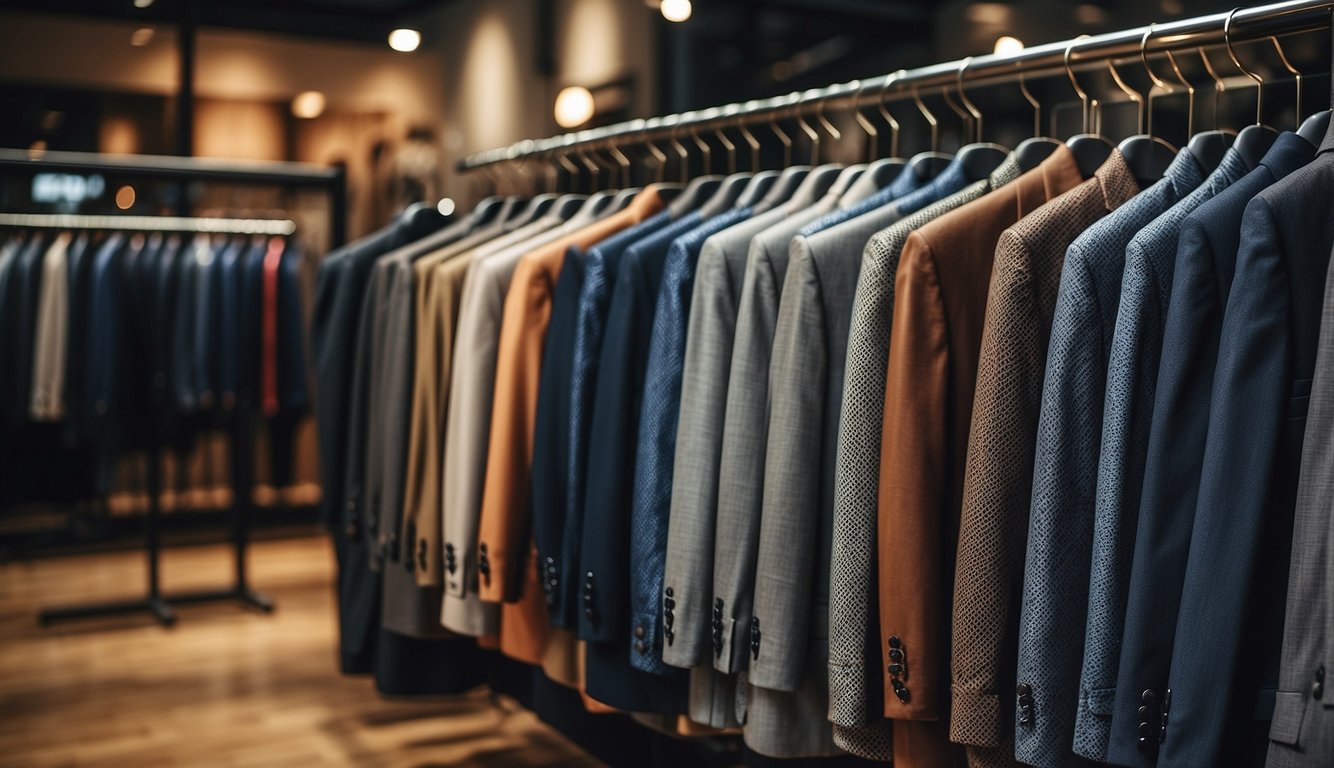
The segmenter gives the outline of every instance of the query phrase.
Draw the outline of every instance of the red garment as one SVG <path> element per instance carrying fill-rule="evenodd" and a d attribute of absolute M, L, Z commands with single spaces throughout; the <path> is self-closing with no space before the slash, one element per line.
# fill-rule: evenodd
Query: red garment
<path fill-rule="evenodd" d="M 272 237 L 263 264 L 261 376 L 261 401 L 263 413 L 269 417 L 276 416 L 279 410 L 277 344 L 279 271 L 285 244 L 281 237 Z"/>

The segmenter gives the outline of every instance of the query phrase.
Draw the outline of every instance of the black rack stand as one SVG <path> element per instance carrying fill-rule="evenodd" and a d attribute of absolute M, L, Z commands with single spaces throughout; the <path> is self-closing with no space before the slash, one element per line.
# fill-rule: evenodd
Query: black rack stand
<path fill-rule="evenodd" d="M 247 565 L 250 519 L 253 509 L 253 431 L 257 412 L 243 403 L 232 412 L 231 476 L 234 506 L 232 533 L 235 579 L 230 587 L 166 596 L 160 585 L 161 525 L 161 448 L 150 450 L 147 480 L 149 499 L 144 529 L 148 577 L 147 594 L 139 599 L 44 609 L 37 616 L 42 626 L 61 621 L 149 611 L 164 627 L 174 625 L 177 616 L 171 606 L 234 599 L 268 614 L 274 607 L 272 600 L 249 586 Z M 255 163 L 161 156 L 111 157 L 88 153 L 48 152 L 37 155 L 18 150 L 0 149 L 0 171 L 29 175 L 44 172 L 104 173 L 109 175 L 185 182 L 206 181 L 273 185 L 288 188 L 319 188 L 329 196 L 329 248 L 339 248 L 345 239 L 346 206 L 345 175 L 341 168 L 328 168 L 296 163 Z M 99 227 L 115 226 L 114 218 L 102 217 Z"/>

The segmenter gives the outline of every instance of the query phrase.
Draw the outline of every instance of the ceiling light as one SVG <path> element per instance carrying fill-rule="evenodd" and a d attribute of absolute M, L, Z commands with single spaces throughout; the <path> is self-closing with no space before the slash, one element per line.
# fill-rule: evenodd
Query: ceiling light
<path fill-rule="evenodd" d="M 326 101 L 325 96 L 319 91 L 310 90 L 300 93 L 293 100 L 291 106 L 291 112 L 296 117 L 304 119 L 313 119 L 321 115 L 325 109 Z"/>
<path fill-rule="evenodd" d="M 136 194 L 134 188 L 129 185 L 123 185 L 117 191 L 115 197 L 115 203 L 118 208 L 122 210 L 128 210 L 135 204 Z"/>
<path fill-rule="evenodd" d="M 133 0 L 133 5 L 137 8 L 141 9 L 150 7 L 153 4 L 154 0 Z"/>
<path fill-rule="evenodd" d="M 556 122 L 563 128 L 574 128 L 587 122 L 594 116 L 595 108 L 593 96 L 589 90 L 581 86 L 572 86 L 561 89 L 556 99 L 554 113 Z"/>
<path fill-rule="evenodd" d="M 1161 0 L 1160 6 L 1163 12 L 1170 15 L 1181 15 L 1184 11 L 1184 7 L 1181 0 Z"/>
<path fill-rule="evenodd" d="M 456 203 L 451 198 L 445 197 L 440 200 L 437 205 L 437 211 L 442 216 L 450 216 L 456 211 Z"/>
<path fill-rule="evenodd" d="M 660 7 L 660 11 L 665 19 L 672 22 L 682 22 L 686 21 L 691 17 L 693 8 L 690 0 L 662 0 Z"/>
<path fill-rule="evenodd" d="M 421 36 L 420 32 L 414 29 L 404 28 L 394 29 L 389 35 L 388 44 L 393 50 L 401 52 L 408 52 L 415 51 L 419 46 L 421 42 Z"/>
<path fill-rule="evenodd" d="M 1016 37 L 1006 35 L 998 38 L 995 43 L 993 52 L 998 55 L 1007 55 L 1016 53 L 1024 49 L 1024 43 Z"/>
<path fill-rule="evenodd" d="M 1108 23 L 1108 14 L 1104 9 L 1091 3 L 1083 3 L 1076 7 L 1075 11 L 1075 15 L 1078 22 L 1086 26 L 1098 26 Z"/>
<path fill-rule="evenodd" d="M 155 32 L 152 27 L 140 27 L 133 31 L 130 38 L 130 44 L 134 47 L 144 47 L 148 45 L 152 42 Z"/>

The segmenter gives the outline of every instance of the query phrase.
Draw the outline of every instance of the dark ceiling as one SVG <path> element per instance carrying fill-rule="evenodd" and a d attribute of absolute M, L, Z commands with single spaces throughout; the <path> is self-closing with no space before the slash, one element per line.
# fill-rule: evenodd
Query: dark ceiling
<path fill-rule="evenodd" d="M 195 22 L 200 26 L 223 27 L 342 40 L 383 43 L 386 34 L 395 27 L 409 22 L 424 12 L 442 4 L 446 0 L 153 0 L 144 8 L 136 7 L 134 0 L 0 0 L 0 8 L 45 13 L 53 13 L 122 20 L 161 23 L 178 23 L 185 14 L 193 14 Z"/>

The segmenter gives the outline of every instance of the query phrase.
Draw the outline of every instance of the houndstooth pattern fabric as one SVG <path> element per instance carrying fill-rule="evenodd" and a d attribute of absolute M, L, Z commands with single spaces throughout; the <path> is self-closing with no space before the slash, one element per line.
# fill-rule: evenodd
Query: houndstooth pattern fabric
<path fill-rule="evenodd" d="M 991 186 L 1010 182 L 1018 169 L 1007 162 L 989 182 L 979 182 L 900 221 L 871 237 L 865 246 L 853 302 L 846 352 L 844 387 L 836 457 L 829 599 L 828 719 L 833 725 L 834 743 L 850 753 L 872 760 L 890 760 L 890 725 L 882 717 L 878 633 L 872 607 L 878 604 L 874 568 L 876 517 L 884 385 L 894 296 L 894 276 L 904 242 L 913 230 L 983 195 Z"/>
<path fill-rule="evenodd" d="M 1095 176 L 1037 209 L 1003 233 L 996 249 L 980 355 L 964 485 L 964 523 L 975 537 L 988 531 L 998 543 L 991 546 L 1003 579 L 996 589 L 1009 589 L 1023 550 L 1018 532 L 1028 528 L 1029 505 L 1037 492 L 1033 475 L 1035 443 L 1050 434 L 1040 429 L 1039 416 L 1051 325 L 1066 249 L 1081 232 L 1139 191 L 1121 153 L 1114 150 Z M 1019 636 L 1019 683 L 1032 685 L 1038 724 L 1043 725 L 1059 711 L 1044 697 L 1065 691 L 1048 692 L 1041 682 L 1046 669 L 1028 669 L 1023 663 L 1032 636 L 1024 630 L 1033 620 L 1027 573 L 1035 568 L 1030 542 Z M 1032 739 L 1027 731 L 1016 732 L 1016 758 L 1039 766 L 1069 763 L 1069 741 L 1049 753 L 1033 752 L 1032 744 L 1051 747 L 1047 742 Z M 1048 612 L 1037 614 L 1045 622 L 1060 620 Z M 1046 569 L 1061 569 L 1062 563 L 1040 563 Z M 1073 705 L 1070 701 L 1068 718 L 1073 718 Z"/>
<path fill-rule="evenodd" d="M 1179 178 L 1190 191 L 1136 234 L 1126 247 L 1120 301 L 1108 364 L 1094 515 L 1085 642 L 1074 741 L 1074 752 L 1094 760 L 1106 761 L 1133 548 L 1161 348 L 1163 323 L 1167 310 L 1180 223 L 1188 214 L 1248 171 L 1237 152 L 1227 152 L 1217 168 L 1204 182 L 1188 153 L 1183 152 L 1170 170 L 1179 170 L 1167 179 Z"/>
<path fill-rule="evenodd" d="M 1045 494 L 1032 505 L 1030 527 L 1047 522 L 1070 527 L 1063 539 L 1071 543 L 1069 562 L 1056 583 L 1042 587 L 1052 595 L 1066 593 L 1065 627 L 1073 633 L 1082 632 L 1083 598 L 1087 589 L 1088 530 L 1091 518 L 1106 365 L 1119 297 L 1125 245 L 1144 226 L 1200 180 L 1196 170 L 1188 181 L 1177 177 L 1193 170 L 1193 161 L 1183 153 L 1166 172 L 1166 178 L 1090 226 L 1069 245 L 1063 263 L 1047 353 L 1044 391 L 1063 394 L 1049 401 L 1060 413 L 1051 413 L 1045 400 L 1039 421 L 1053 426 L 1058 439 L 1048 439 L 1049 432 L 1040 430 L 1035 451 L 1035 477 L 1044 477 Z M 976 569 L 972 548 L 992 548 L 986 537 L 974 536 L 966 522 L 960 541 L 959 581 L 956 587 L 956 619 L 959 627 L 972 626 L 967 653 L 956 630 L 956 685 L 965 678 L 962 659 L 990 656 L 987 664 L 967 670 L 967 676 L 978 676 L 970 689 L 993 691 L 987 711 L 996 731 L 1012 738 L 1015 643 L 1020 595 L 1018 583 L 1023 577 L 1021 554 L 1006 559 L 1003 578 L 991 569 Z M 1007 598 L 997 599 L 992 583 L 1010 584 Z M 1019 549 L 1025 531 L 1014 531 Z"/>

